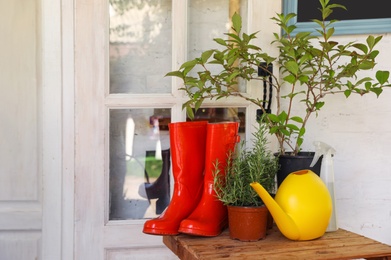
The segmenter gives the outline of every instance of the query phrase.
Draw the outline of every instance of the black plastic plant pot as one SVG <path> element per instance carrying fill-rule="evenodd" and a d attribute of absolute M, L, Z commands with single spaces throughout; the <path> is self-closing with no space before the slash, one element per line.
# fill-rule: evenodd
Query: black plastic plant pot
<path fill-rule="evenodd" d="M 303 170 L 307 169 L 312 171 L 320 177 L 320 172 L 321 164 L 323 156 L 320 157 L 316 164 L 312 168 L 310 166 L 315 154 L 314 152 L 299 152 L 299 155 L 293 156 L 288 154 L 282 155 L 275 154 L 278 158 L 280 167 L 277 173 L 277 182 L 278 188 L 283 180 L 291 173 L 296 171 Z"/>

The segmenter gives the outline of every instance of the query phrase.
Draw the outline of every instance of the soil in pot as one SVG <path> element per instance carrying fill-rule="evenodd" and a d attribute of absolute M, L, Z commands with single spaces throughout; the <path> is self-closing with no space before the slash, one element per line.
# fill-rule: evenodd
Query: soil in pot
<path fill-rule="evenodd" d="M 312 171 L 320 177 L 320 171 L 322 159 L 322 155 L 319 159 L 316 164 L 312 167 L 309 167 L 314 157 L 315 153 L 313 152 L 299 152 L 298 156 L 292 156 L 288 154 L 282 155 L 275 154 L 278 158 L 280 167 L 277 173 L 277 186 L 279 187 L 283 180 L 291 173 L 300 170 L 308 169 Z"/>
<path fill-rule="evenodd" d="M 228 206 L 229 233 L 231 239 L 236 239 L 242 241 L 257 241 L 266 237 L 269 212 L 266 206 L 252 207 L 232 206 Z"/>

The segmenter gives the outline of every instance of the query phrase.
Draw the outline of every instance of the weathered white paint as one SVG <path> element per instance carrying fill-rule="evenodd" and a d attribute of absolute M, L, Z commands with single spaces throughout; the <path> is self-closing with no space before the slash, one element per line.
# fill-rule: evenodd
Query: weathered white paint
<path fill-rule="evenodd" d="M 75 146 L 73 140 L 75 140 L 75 124 L 74 120 L 75 116 L 75 110 L 74 106 L 75 98 L 75 93 L 74 84 L 75 80 L 74 71 L 74 14 L 74 1 L 67 0 L 61 2 L 62 10 L 61 22 L 62 34 L 62 98 L 62 146 L 62 179 L 61 200 L 62 204 L 61 215 L 62 219 L 61 226 L 61 255 L 60 259 L 74 259 L 74 223 L 75 221 L 74 210 L 75 190 L 74 192 L 75 178 Z"/>
<path fill-rule="evenodd" d="M 391 89 L 386 89 L 378 99 L 375 95 L 365 96 L 351 96 L 348 100 L 342 95 L 328 97 L 324 108 L 317 117 L 312 118 L 307 128 L 307 138 L 304 144 L 303 149 L 313 149 L 312 144 L 314 140 L 321 140 L 334 147 L 337 152 L 334 158 L 335 166 L 335 187 L 337 210 L 337 219 L 340 227 L 380 241 L 391 245 L 391 191 L 389 187 L 391 183 L 391 169 L 389 165 L 389 148 L 391 144 L 391 123 L 388 119 L 391 115 Z M 391 40 L 391 35 L 385 35 L 378 47 L 381 53 L 378 58 L 378 69 L 390 70 L 391 53 L 388 48 Z M 366 36 L 360 35 L 346 37 L 338 36 L 337 40 L 342 42 L 358 40 L 365 41 Z M 373 76 L 373 71 L 369 71 L 367 76 Z"/>
<path fill-rule="evenodd" d="M 60 259 L 62 251 L 62 228 L 62 207 L 62 179 L 63 171 L 62 166 L 63 154 L 62 150 L 64 142 L 62 138 L 63 124 L 62 105 L 63 93 L 62 74 L 62 60 L 61 53 L 62 49 L 61 20 L 61 2 L 55 1 L 41 1 L 37 13 L 40 23 L 40 39 L 41 47 L 37 53 L 40 57 L 40 84 L 41 88 L 40 99 L 40 112 L 42 119 L 42 126 L 40 135 L 42 154 L 42 165 L 41 169 L 43 190 L 42 201 L 43 201 L 42 216 L 43 227 L 42 230 L 42 259 Z"/>
<path fill-rule="evenodd" d="M 124 95 L 109 95 L 108 38 L 108 1 L 83 1 L 75 1 L 75 152 L 75 221 L 74 258 L 79 259 L 120 259 L 125 257 L 129 259 L 136 259 L 143 255 L 147 255 L 154 251 L 168 259 L 176 259 L 172 252 L 163 246 L 161 237 L 142 234 L 143 220 L 109 221 L 108 217 L 109 205 L 109 173 L 108 112 L 110 108 L 119 107 L 139 107 L 140 100 L 145 102 L 141 106 L 150 107 L 161 99 L 165 103 L 175 101 L 167 106 L 171 107 L 178 101 L 171 98 L 170 94 L 162 94 L 150 97 L 144 94 L 119 98 Z M 146 63 L 141 65 L 147 69 Z M 138 99 L 136 103 L 131 101 Z"/>
<path fill-rule="evenodd" d="M 335 164 L 335 188 L 337 203 L 337 216 L 340 227 L 391 245 L 391 191 L 389 187 L 391 183 L 391 169 L 388 165 L 389 160 L 388 151 L 391 144 L 391 124 L 388 119 L 391 115 L 391 89 L 387 89 L 378 99 L 374 95 L 362 97 L 356 96 L 346 99 L 343 95 L 328 97 L 324 108 L 317 117 L 312 118 L 307 126 L 306 139 L 303 146 L 303 150 L 314 150 L 313 141 L 318 140 L 328 143 L 336 149 L 337 153 L 334 158 Z M 281 10 L 278 1 L 267 0 L 269 1 L 251 1 L 255 8 L 250 8 L 256 14 L 248 17 L 258 20 L 253 24 L 258 26 L 248 30 L 252 32 L 259 31 L 257 42 L 263 49 L 276 55 L 276 50 L 271 48 L 269 44 L 273 39 L 272 32 L 279 30 L 269 18 Z M 381 53 L 378 58 L 378 69 L 390 70 L 391 53 L 388 47 L 391 43 L 391 35 L 385 34 L 378 47 Z M 338 41 L 344 42 L 357 40 L 365 41 L 366 35 L 337 36 Z M 256 94 L 256 86 L 252 86 L 251 92 Z M 277 149 L 276 143 L 272 143 L 271 148 Z"/>
<path fill-rule="evenodd" d="M 37 7 L 37 1 L 14 1 L 10 3 L 2 1 L 0 5 L 1 10 L 8 10 L 1 17 L 0 29 L 3 33 L 1 61 L 0 60 L 1 100 L 0 105 L 2 130 L 0 134 L 2 145 L 0 152 L 1 171 L 5 173 L 0 175 L 0 199 L 4 201 L 21 201 L 25 200 L 34 201 L 39 200 L 38 177 L 39 158 L 38 147 L 39 116 L 38 109 L 39 88 L 37 82 L 38 61 L 36 56 L 38 45 L 37 35 L 39 27 L 35 11 Z"/>
<path fill-rule="evenodd" d="M 139 232 L 143 222 L 106 222 L 102 211 L 105 207 L 105 179 L 98 178 L 105 175 L 104 132 L 107 114 L 97 106 L 122 106 L 132 101 L 119 98 L 105 100 L 99 93 L 105 92 L 106 66 L 105 26 L 106 22 L 104 1 L 78 0 L 74 5 L 72 0 L 54 1 L 49 0 L 31 1 L 0 1 L 0 30 L 2 34 L 0 61 L 0 141 L 0 259 L 123 259 L 162 258 L 161 252 L 166 252 L 168 260 L 174 258 L 161 243 L 161 237 L 144 235 Z M 304 149 L 312 149 L 313 140 L 322 140 L 336 148 L 335 163 L 337 208 L 339 226 L 391 245 L 391 191 L 389 187 L 391 183 L 388 149 L 391 145 L 391 124 L 387 121 L 391 114 L 391 88 L 378 99 L 372 96 L 346 98 L 339 96 L 329 97 L 324 110 L 309 122 Z M 271 34 L 276 28 L 269 18 L 281 9 L 279 1 L 271 0 L 260 1 L 252 0 L 248 3 L 250 21 L 248 25 L 249 31 L 261 30 L 257 42 L 266 50 L 277 52 L 270 47 Z M 174 17 L 173 48 L 176 52 L 173 56 L 173 68 L 183 62 L 186 58 L 186 1 L 174 0 L 173 11 L 183 14 Z M 174 90 L 171 97 L 166 99 L 164 106 L 172 108 L 174 121 L 183 120 L 184 115 L 180 105 L 176 103 L 182 97 L 175 87 L 181 83 L 173 78 Z M 390 69 L 391 52 L 389 48 L 391 36 L 386 34 L 379 47 L 382 53 L 378 60 L 379 68 Z M 339 37 L 338 40 L 347 41 L 366 38 L 364 36 Z M 247 116 L 247 120 L 254 118 L 251 110 Z M 255 86 L 251 86 L 251 93 L 256 94 Z M 138 243 L 133 239 L 132 234 L 137 234 Z M 241 104 L 234 100 L 230 105 Z"/>
<path fill-rule="evenodd" d="M 40 88 L 38 75 L 40 58 L 37 54 L 39 47 L 39 20 L 36 12 L 39 6 L 39 1 L 16 1 L 0 1 L 0 30 L 2 35 L 0 57 L 0 185 L 0 259 L 34 259 L 40 257 L 42 220 L 41 186 L 41 155 L 40 132 L 42 125 L 40 113 Z"/>

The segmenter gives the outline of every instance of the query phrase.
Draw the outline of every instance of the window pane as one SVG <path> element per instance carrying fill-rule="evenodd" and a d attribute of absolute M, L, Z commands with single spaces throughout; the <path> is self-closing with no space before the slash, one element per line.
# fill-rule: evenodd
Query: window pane
<path fill-rule="evenodd" d="M 195 113 L 194 120 L 206 120 L 211 123 L 228 121 L 239 122 L 239 135 L 241 136 L 241 140 L 244 140 L 245 136 L 245 128 L 246 122 L 245 118 L 246 112 L 246 108 L 229 107 L 229 108 L 216 107 L 214 108 L 201 108 Z M 189 117 L 186 121 L 190 121 Z"/>
<path fill-rule="evenodd" d="M 340 8 L 334 9 L 332 14 L 328 18 L 328 20 L 334 19 L 339 20 L 347 20 L 366 19 L 389 18 L 391 17 L 391 15 L 388 8 L 381 8 L 381 6 L 386 6 L 389 0 L 375 0 L 376 4 L 368 4 L 368 0 L 357 0 L 353 1 L 349 0 L 339 0 L 338 3 L 346 7 L 347 10 Z M 322 20 L 321 12 L 317 9 L 321 8 L 319 1 L 307 0 L 301 0 L 297 2 L 298 7 L 297 10 L 298 17 L 297 15 L 297 22 L 310 22 L 314 19 Z"/>
<path fill-rule="evenodd" d="M 378 13 L 370 19 L 365 19 L 370 17 L 373 10 L 368 12 L 365 8 L 365 16 L 358 19 L 353 19 L 350 15 L 354 15 L 355 11 L 351 12 L 348 5 L 348 13 L 344 10 L 339 10 L 336 12 L 337 20 L 339 16 L 340 21 L 333 24 L 335 31 L 334 35 L 370 34 L 381 34 L 390 32 L 390 28 L 391 18 L 374 18 L 377 17 L 388 17 L 381 12 Z M 289 24 L 294 24 L 298 27 L 290 34 L 293 36 L 301 32 L 310 32 L 318 36 L 316 29 L 319 26 L 314 22 L 306 22 L 308 18 L 307 14 L 311 14 L 311 18 L 316 18 L 318 11 L 314 14 L 309 9 L 314 7 L 310 5 L 307 6 L 304 1 L 300 1 L 300 7 L 298 0 L 283 0 L 283 9 L 285 14 L 292 13 L 298 14 L 297 18 L 293 18 Z M 360 3 L 365 1 L 351 1 L 350 2 L 355 4 L 354 8 L 361 8 Z M 373 7 L 378 10 L 378 5 L 370 5 Z M 318 3 L 318 1 L 309 1 L 312 3 Z M 386 8 L 382 10 L 388 11 L 388 9 Z M 345 0 L 342 4 L 347 3 Z"/>
<path fill-rule="evenodd" d="M 139 219 L 155 217 L 161 213 L 169 203 L 170 194 L 169 177 L 170 155 L 169 147 L 168 124 L 171 120 L 170 115 L 170 109 L 119 109 L 110 111 L 110 168 L 109 179 L 110 185 L 109 189 L 110 199 L 110 220 L 127 219 Z"/>
<path fill-rule="evenodd" d="M 236 12 L 241 15 L 243 21 L 247 21 L 247 0 L 230 0 L 232 1 L 222 0 L 207 1 L 203 0 L 189 0 L 188 35 L 188 59 L 190 60 L 200 57 L 201 53 L 210 49 L 218 49 L 221 47 L 212 39 L 219 38 L 227 39 L 226 33 L 229 33 L 231 28 L 230 21 L 231 20 L 230 13 Z M 220 72 L 222 68 L 216 65 L 208 65 L 208 69 L 215 73 Z M 246 86 L 245 82 L 240 82 L 238 87 L 241 92 L 246 92 Z M 246 32 L 246 23 L 243 22 L 242 32 Z"/>
<path fill-rule="evenodd" d="M 172 63 L 171 54 L 171 29 L 172 25 L 171 20 L 171 1 L 167 0 L 140 1 L 138 0 L 110 0 L 110 44 L 109 48 L 110 64 L 110 93 L 171 93 L 171 82 L 169 77 L 164 77 Z"/>
<path fill-rule="evenodd" d="M 111 109 L 110 114 L 110 143 L 109 196 L 110 207 L 109 220 L 118 220 L 153 218 L 161 214 L 168 205 L 170 198 L 170 164 L 171 158 L 168 125 L 171 121 L 170 114 L 170 109 Z M 243 141 L 245 137 L 245 108 L 202 108 L 197 112 L 194 120 L 206 120 L 212 123 L 216 122 L 231 121 L 240 122 L 239 133 Z"/>

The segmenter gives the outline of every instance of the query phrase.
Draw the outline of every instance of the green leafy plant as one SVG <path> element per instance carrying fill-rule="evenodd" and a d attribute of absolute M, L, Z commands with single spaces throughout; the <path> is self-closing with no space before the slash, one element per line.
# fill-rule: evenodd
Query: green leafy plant
<path fill-rule="evenodd" d="M 337 20 L 326 20 L 335 8 L 347 9 L 341 4 L 331 4 L 329 0 L 319 0 L 321 6 L 319 9 L 322 15 L 322 20 L 312 19 L 318 26 L 316 36 L 309 32 L 300 32 L 293 35 L 296 26 L 290 22 L 297 14 L 278 14 L 272 18 L 282 30 L 281 34 L 274 33 L 275 40 L 271 43 L 279 50 L 279 57 L 271 57 L 259 47 L 250 43 L 256 37 L 257 33 L 247 34 L 241 32 L 242 23 L 241 18 L 237 13 L 232 16 L 232 28 L 235 33 L 227 33 L 228 39 L 217 38 L 213 40 L 221 46 L 223 50 L 213 49 L 203 52 L 200 57 L 186 62 L 176 71 L 169 72 L 166 76 L 173 76 L 181 78 L 185 84 L 183 88 L 189 99 L 183 106 L 190 118 L 194 118 L 194 111 L 200 108 L 205 99 L 219 99 L 233 96 L 242 98 L 257 105 L 264 113 L 268 112 L 265 107 L 267 101 L 257 97 L 253 97 L 238 91 L 237 86 L 239 81 L 265 80 L 269 73 L 273 79 L 272 85 L 276 93 L 276 112 L 268 114 L 264 121 L 267 125 L 270 133 L 277 138 L 280 154 L 289 153 L 296 156 L 300 152 L 306 130 L 307 123 L 312 114 L 317 114 L 325 105 L 325 97 L 332 94 L 343 94 L 348 98 L 353 94 L 364 95 L 370 93 L 379 96 L 385 87 L 389 87 L 389 71 L 376 71 L 374 77 L 360 76 L 360 72 L 374 69 L 376 65 L 375 59 L 380 53 L 375 48 L 383 36 L 368 36 L 365 42 L 350 42 L 342 45 L 333 39 L 334 31 L 333 25 Z M 275 75 L 267 68 L 274 63 L 279 69 L 279 75 Z M 258 67 L 264 72 L 262 77 L 258 75 Z M 218 73 L 214 73 L 216 66 L 220 68 Z"/>
<path fill-rule="evenodd" d="M 231 153 L 226 163 L 225 174 L 221 174 L 219 170 L 219 162 L 217 161 L 215 165 L 214 178 L 214 188 L 217 198 L 226 205 L 239 206 L 261 206 L 263 203 L 259 196 L 254 191 L 249 184 L 250 183 L 256 181 L 262 184 L 264 188 L 271 193 L 275 193 L 275 177 L 279 166 L 277 159 L 267 148 L 267 130 L 266 125 L 260 124 L 257 132 L 253 134 L 254 139 L 253 140 L 254 147 L 250 151 L 245 149 L 244 148 L 244 142 L 241 143 L 241 146 L 237 146 L 238 149 L 237 154 Z"/>

